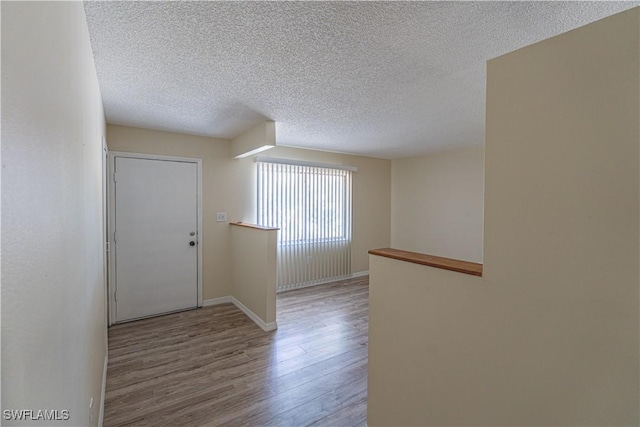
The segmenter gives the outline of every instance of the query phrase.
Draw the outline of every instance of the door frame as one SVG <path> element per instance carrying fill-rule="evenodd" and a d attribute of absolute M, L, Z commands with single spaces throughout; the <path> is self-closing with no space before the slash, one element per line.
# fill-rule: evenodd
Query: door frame
<path fill-rule="evenodd" d="M 202 159 L 198 158 L 167 156 L 137 153 L 109 151 L 109 236 L 110 240 L 109 261 L 109 284 L 108 288 L 109 298 L 109 325 L 115 324 L 116 310 L 115 291 L 117 286 L 116 281 L 116 261 L 117 243 L 114 237 L 116 231 L 115 226 L 115 162 L 117 157 L 140 159 L 166 161 L 173 161 L 196 164 L 197 170 L 196 174 L 197 180 L 197 228 L 198 226 L 197 237 L 197 307 L 203 307 L 203 290 L 202 271 L 203 267 L 202 256 L 202 250 L 204 239 L 202 224 L 203 223 L 202 206 Z"/>
<path fill-rule="evenodd" d="M 110 309 L 111 303 L 109 300 L 109 282 L 111 274 L 110 269 L 110 246 L 111 240 L 109 236 L 110 199 L 109 196 L 110 187 L 109 158 L 109 152 L 106 140 L 106 136 L 102 136 L 102 174 L 103 184 L 102 188 L 103 192 L 102 196 L 103 230 L 102 234 L 104 242 L 103 253 L 103 267 L 105 320 L 107 326 L 111 326 L 110 315 Z M 108 349 L 108 338 L 106 337 L 107 344 Z"/>

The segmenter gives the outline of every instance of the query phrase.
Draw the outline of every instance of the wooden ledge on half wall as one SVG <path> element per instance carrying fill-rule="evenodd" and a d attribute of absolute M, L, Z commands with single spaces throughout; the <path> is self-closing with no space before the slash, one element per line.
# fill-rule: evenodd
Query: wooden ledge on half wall
<path fill-rule="evenodd" d="M 255 224 L 246 223 L 242 222 L 233 222 L 229 224 L 235 226 L 240 226 L 250 228 L 268 231 L 279 230 L 279 228 L 273 227 L 268 227 Z"/>
<path fill-rule="evenodd" d="M 370 250 L 369 254 L 398 260 L 453 271 L 476 276 L 482 276 L 483 268 L 483 264 L 442 257 L 407 251 L 389 248 L 382 248 Z"/>

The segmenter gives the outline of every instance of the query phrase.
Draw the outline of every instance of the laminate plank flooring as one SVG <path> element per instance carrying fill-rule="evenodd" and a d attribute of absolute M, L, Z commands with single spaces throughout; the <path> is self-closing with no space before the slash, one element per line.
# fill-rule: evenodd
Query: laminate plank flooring
<path fill-rule="evenodd" d="M 117 325 L 109 328 L 109 357 L 105 403 L 104 426 L 307 426 L 346 427 L 366 425 L 368 316 L 368 276 L 278 294 L 277 305 L 278 331 L 264 332 L 232 304 L 225 304 Z"/>

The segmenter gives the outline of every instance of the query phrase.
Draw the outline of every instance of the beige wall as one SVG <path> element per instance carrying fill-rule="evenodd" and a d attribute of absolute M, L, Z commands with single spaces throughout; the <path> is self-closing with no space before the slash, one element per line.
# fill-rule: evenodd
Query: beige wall
<path fill-rule="evenodd" d="M 106 323 L 103 251 L 102 188 L 102 140 L 105 130 L 103 110 L 82 2 L 2 2 L 2 323 L 2 409 L 67 409 L 71 418 L 57 425 L 98 425 L 103 368 L 106 355 Z M 13 422 L 3 420 L 2 425 L 43 425 L 51 422 Z M 92 412 L 88 409 L 91 397 L 93 401 Z"/>
<path fill-rule="evenodd" d="M 392 207 L 391 246 L 399 249 L 482 263 L 484 183 L 484 146 L 473 146 L 420 157 L 392 160 Z"/>
<path fill-rule="evenodd" d="M 371 256 L 368 425 L 639 425 L 639 418 L 640 192 L 640 12 L 637 8 L 495 59 L 488 63 L 484 254 L 484 278 L 480 278 Z"/>
<path fill-rule="evenodd" d="M 259 317 L 264 324 L 262 326 L 270 329 L 270 325 L 275 328 L 276 316 L 276 261 L 277 251 L 275 230 L 261 230 L 239 226 L 231 226 L 231 246 L 233 287 L 232 296 Z"/>
<path fill-rule="evenodd" d="M 203 276 L 204 300 L 231 295 L 231 284 L 230 233 L 228 224 L 215 222 L 215 212 L 227 212 L 228 221 L 256 222 L 256 169 L 254 156 L 241 159 L 231 159 L 231 141 L 112 125 L 107 125 L 109 150 L 116 151 L 203 158 L 203 222 L 204 234 L 203 257 L 204 267 Z M 273 157 L 357 166 L 359 170 L 353 176 L 353 225 L 352 272 L 368 271 L 368 249 L 390 246 L 390 224 L 391 162 L 387 160 L 283 147 L 277 147 L 260 154 Z"/>

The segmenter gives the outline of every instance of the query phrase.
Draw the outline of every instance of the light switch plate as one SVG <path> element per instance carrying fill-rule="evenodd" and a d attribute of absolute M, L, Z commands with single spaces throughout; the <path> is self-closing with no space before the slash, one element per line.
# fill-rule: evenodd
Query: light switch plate
<path fill-rule="evenodd" d="M 217 215 L 217 222 L 225 222 L 227 221 L 227 217 L 226 212 L 218 212 Z"/>

